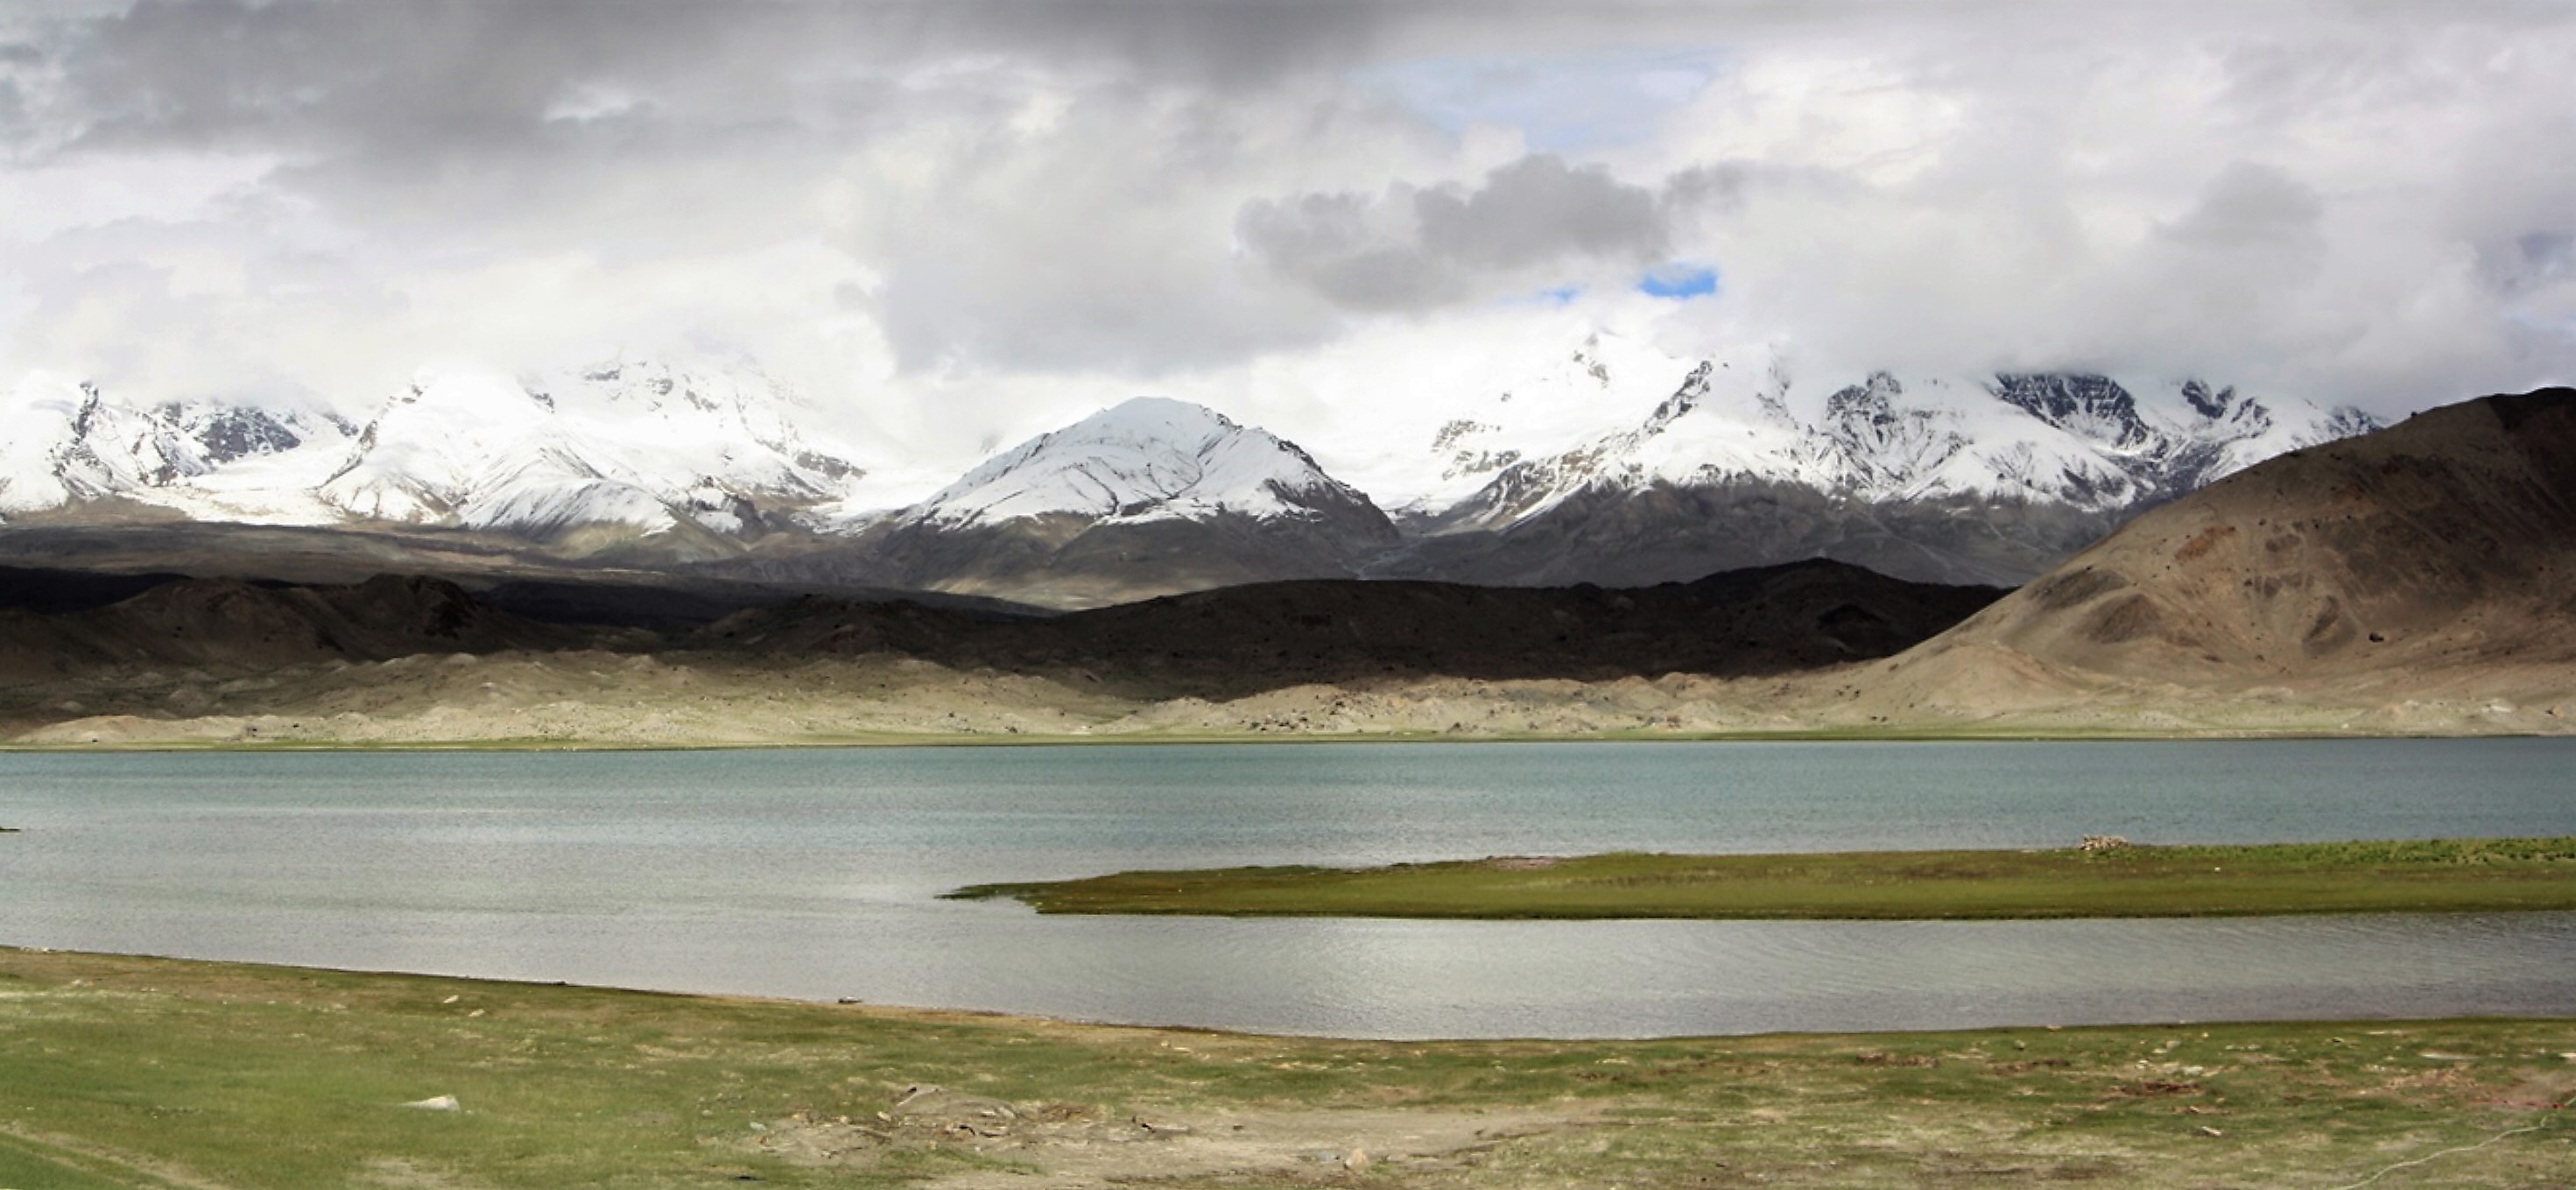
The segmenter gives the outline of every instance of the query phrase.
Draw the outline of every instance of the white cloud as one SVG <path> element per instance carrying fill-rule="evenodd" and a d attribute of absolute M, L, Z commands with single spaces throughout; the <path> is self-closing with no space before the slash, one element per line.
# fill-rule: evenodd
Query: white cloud
<path fill-rule="evenodd" d="M 88 373 L 145 397 L 297 390 L 362 406 L 430 358 L 525 369 L 614 351 L 745 351 L 939 467 L 1131 392 L 1158 391 L 1313 427 L 1361 424 L 1468 360 L 1616 322 L 1688 351 L 1772 341 L 1848 368 L 2102 368 L 2199 373 L 2397 410 L 2576 372 L 2576 126 L 2559 65 L 2576 54 L 2576 9 L 2511 4 L 1812 4 L 1766 8 L 1485 3 L 959 3 L 527 5 L 204 1 L 0 17 L 0 374 L 38 365 Z M 1661 304 L 1629 290 L 1640 273 L 1675 260 L 1715 266 L 1717 298 Z"/>

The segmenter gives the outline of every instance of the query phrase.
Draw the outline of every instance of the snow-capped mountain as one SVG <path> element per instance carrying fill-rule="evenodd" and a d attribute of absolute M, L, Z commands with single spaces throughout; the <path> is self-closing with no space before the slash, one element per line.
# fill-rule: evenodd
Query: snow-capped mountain
<path fill-rule="evenodd" d="M 823 412 L 752 366 L 624 362 L 525 377 L 471 371 L 425 372 L 358 423 L 302 408 L 207 401 L 134 408 L 61 375 L 31 374 L 0 402 L 0 519 L 154 517 L 267 525 L 476 531 L 502 547 L 781 580 L 947 590 L 1072 605 L 1261 579 L 1363 575 L 1504 583 L 1651 583 L 1824 555 L 1920 580 L 2017 583 L 2089 543 L 2139 510 L 2291 449 L 2375 428 L 2366 414 L 2209 383 L 2063 374 L 1910 377 L 1803 375 L 1763 346 L 1696 359 L 1599 334 L 1569 348 L 1466 363 L 1478 384 L 1381 401 L 1363 440 L 1332 456 L 1334 475 L 1298 445 L 1182 400 L 1136 398 L 995 455 L 927 498 L 889 509 L 871 475 L 883 460 L 822 431 Z"/>
<path fill-rule="evenodd" d="M 26 377 L 13 389 L 0 413 L 8 430 L 0 438 L 0 515 L 19 515 L 55 508 L 74 501 L 99 499 L 175 476 L 178 466 L 159 451 L 157 430 L 148 415 L 107 403 L 93 386 L 57 375 L 39 373 Z"/>
<path fill-rule="evenodd" d="M 1234 516 L 1320 520 L 1346 516 L 1382 521 L 1366 495 L 1326 474 L 1305 451 L 1258 428 L 1241 426 L 1203 406 L 1164 398 L 1136 398 L 1024 443 L 981 464 L 928 499 L 897 514 L 898 519 L 960 528 L 1030 518 L 1061 516 L 1113 523 Z"/>
<path fill-rule="evenodd" d="M 1163 398 L 1138 397 L 998 454 L 929 498 L 871 523 L 836 576 L 880 584 L 988 594 L 1072 606 L 1267 579 L 1351 576 L 1363 562 L 1396 544 L 1398 531 L 1367 495 L 1327 474 L 1307 452 L 1256 427 L 1244 427 L 1202 406 Z"/>
<path fill-rule="evenodd" d="M 1570 354 L 1548 382 L 1503 393 L 1431 435 L 1427 459 L 1442 470 L 1400 509 L 1428 541 L 1389 572 L 1471 576 L 1488 581 L 1658 581 L 1827 553 L 1916 579 L 2018 583 L 2136 511 L 2285 451 L 2376 428 L 2368 415 L 2291 398 L 2259 398 L 2199 381 L 2153 382 L 2080 375 L 1901 378 L 1884 373 L 1825 383 L 1803 382 L 1778 360 L 1755 353 L 1696 361 L 1667 358 L 1639 345 L 1596 338 Z M 1558 438 L 1588 417 L 1595 428 L 1551 452 L 1526 452 L 1519 443 Z M 1680 378 L 1641 416 L 1634 412 L 1678 370 Z M 1471 492 L 1456 494 L 1462 475 L 1482 480 Z M 1533 391 L 1550 404 L 1529 409 Z"/>
<path fill-rule="evenodd" d="M 590 527 L 619 526 L 650 535 L 690 526 L 729 535 L 750 535 L 764 527 L 764 517 L 846 496 L 866 471 L 850 448 L 804 429 L 799 414 L 810 412 L 794 394 L 757 372 L 724 372 L 644 363 L 606 365 L 527 380 L 470 371 L 423 377 L 364 425 L 347 457 L 318 489 L 319 498 L 357 519 L 494 529 L 542 539 Z"/>
<path fill-rule="evenodd" d="M 216 402 L 171 403 L 143 410 L 115 402 L 91 384 L 55 374 L 35 373 L 23 379 L 0 409 L 0 518 L 40 513 L 84 503 L 114 499 L 169 508 L 183 515 L 221 512 L 227 483 L 211 481 L 221 471 L 230 479 L 263 474 L 269 461 L 318 444 L 342 442 L 346 429 L 319 414 L 289 409 L 273 410 Z"/>
<path fill-rule="evenodd" d="M 2287 450 L 2376 427 L 2355 409 L 2329 410 L 2295 398 L 2261 400 L 2196 380 L 2162 383 L 2065 374 L 1900 378 L 1884 372 L 1822 383 L 1794 381 L 1789 367 L 1755 353 L 1694 361 L 1660 354 L 1638 343 L 1595 336 L 1534 382 L 1497 394 L 1483 409 L 1446 421 L 1427 444 L 1438 473 L 1398 506 L 1408 513 L 1486 529 L 1528 515 L 1589 489 L 1752 481 L 1789 483 L 1872 502 L 1959 496 L 2048 500 L 2090 509 L 2117 508 L 2190 489 Z"/>
<path fill-rule="evenodd" d="M 811 427 L 817 412 L 800 397 L 755 370 L 623 362 L 524 379 L 470 371 L 424 374 L 359 425 L 314 412 L 204 401 L 137 409 L 116 403 L 89 385 L 43 374 L 28 377 L 10 396 L 0 452 L 0 515 L 21 515 L 117 499 L 197 520 L 325 527 L 355 522 L 482 530 L 558 545 L 579 534 L 588 545 L 667 534 L 666 545 L 707 536 L 753 538 L 811 506 L 859 498 L 868 471 L 858 451 Z"/>

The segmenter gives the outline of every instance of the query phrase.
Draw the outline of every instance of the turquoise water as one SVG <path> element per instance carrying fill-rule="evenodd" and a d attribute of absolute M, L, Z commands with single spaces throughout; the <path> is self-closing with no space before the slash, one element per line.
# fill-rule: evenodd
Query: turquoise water
<path fill-rule="evenodd" d="M 0 754 L 0 822 L 27 832 L 0 838 L 0 943 L 1004 1010 L 1131 1022 L 1370 1036 L 1598 1036 L 2301 1016 L 2576 1012 L 2576 915 L 1975 923 L 1447 922 L 1039 918 L 1014 905 L 938 902 L 955 885 L 1152 867 L 1287 862 L 1354 864 L 1495 854 L 2059 846 L 2094 832 L 2159 843 L 2576 834 L 2576 740 L 1974 744 L 1268 745 L 614 753 Z"/>

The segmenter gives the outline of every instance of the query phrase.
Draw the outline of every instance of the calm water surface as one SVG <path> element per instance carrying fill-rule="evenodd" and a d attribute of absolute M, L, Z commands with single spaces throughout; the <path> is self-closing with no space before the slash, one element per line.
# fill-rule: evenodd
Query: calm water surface
<path fill-rule="evenodd" d="M 0 943 L 1005 1010 L 1115 1021 L 1368 1036 L 1612 1036 L 2230 1018 L 2576 1012 L 2576 914 L 1988 923 L 1466 922 L 1041 918 L 1013 904 L 938 902 L 955 885 L 1153 867 L 1286 862 L 1360 864 L 1494 854 L 2062 846 L 2089 832 L 2164 843 L 2576 834 L 2576 740 L 2006 744 L 1338 745 L 824 750 L 667 753 L 0 755 L 0 822 L 27 832 L 0 838 Z"/>

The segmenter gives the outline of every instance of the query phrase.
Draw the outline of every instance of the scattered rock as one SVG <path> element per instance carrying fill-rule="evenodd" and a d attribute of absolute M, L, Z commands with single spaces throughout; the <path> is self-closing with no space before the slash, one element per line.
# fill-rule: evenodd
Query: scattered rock
<path fill-rule="evenodd" d="M 452 1095 L 441 1095 L 430 1098 L 398 1105 L 405 1108 L 431 1111 L 452 1112 L 461 1111 L 459 1101 Z"/>

